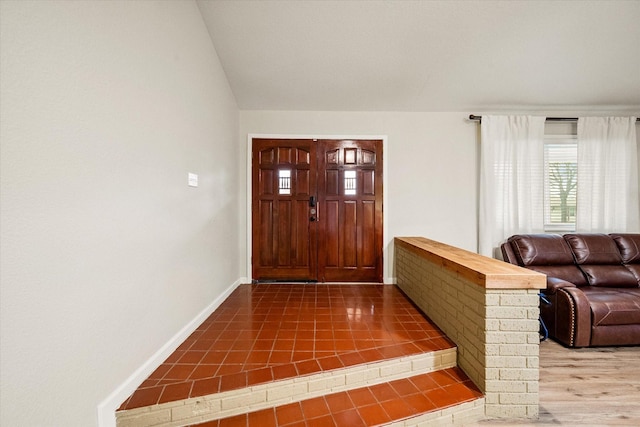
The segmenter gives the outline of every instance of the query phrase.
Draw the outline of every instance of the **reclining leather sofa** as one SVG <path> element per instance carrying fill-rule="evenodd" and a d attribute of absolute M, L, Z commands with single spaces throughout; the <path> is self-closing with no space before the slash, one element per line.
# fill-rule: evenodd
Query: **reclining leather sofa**
<path fill-rule="evenodd" d="M 506 261 L 547 275 L 547 288 L 541 294 L 540 315 L 551 337 L 569 347 L 640 345 L 640 234 L 584 234 L 576 233 L 563 235 L 545 234 L 514 235 L 501 245 L 502 255 Z"/>

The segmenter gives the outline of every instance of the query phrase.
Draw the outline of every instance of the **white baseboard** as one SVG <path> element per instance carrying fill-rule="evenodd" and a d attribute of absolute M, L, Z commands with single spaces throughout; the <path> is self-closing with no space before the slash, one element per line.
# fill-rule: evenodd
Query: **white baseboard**
<path fill-rule="evenodd" d="M 250 283 L 249 279 L 244 277 L 237 280 L 175 335 L 160 349 L 104 400 L 97 407 L 98 427 L 116 427 L 116 418 L 115 413 L 118 408 L 137 388 L 168 356 L 172 354 L 179 345 L 205 320 L 211 315 L 240 284 L 245 283 Z"/>

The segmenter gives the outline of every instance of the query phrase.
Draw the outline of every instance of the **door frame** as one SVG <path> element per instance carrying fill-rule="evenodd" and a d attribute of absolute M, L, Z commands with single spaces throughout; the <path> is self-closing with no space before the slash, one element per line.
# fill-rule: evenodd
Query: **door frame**
<path fill-rule="evenodd" d="M 252 142 L 253 138 L 277 139 L 306 139 L 317 140 L 326 139 L 343 140 L 347 139 L 360 140 L 381 140 L 383 153 L 383 240 L 382 244 L 383 260 L 383 284 L 393 284 L 394 280 L 390 277 L 391 269 L 391 260 L 389 254 L 389 245 L 386 243 L 389 237 L 388 230 L 388 219 L 389 215 L 388 196 L 388 166 L 387 135 L 336 135 L 314 134 L 309 135 L 289 134 L 271 134 L 249 133 L 247 137 L 246 164 L 246 216 L 247 220 L 246 235 L 246 270 L 248 279 L 252 281 L 252 164 Z"/>

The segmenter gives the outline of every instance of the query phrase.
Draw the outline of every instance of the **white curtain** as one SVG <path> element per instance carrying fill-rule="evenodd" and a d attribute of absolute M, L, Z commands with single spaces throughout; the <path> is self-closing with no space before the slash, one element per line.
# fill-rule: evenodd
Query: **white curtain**
<path fill-rule="evenodd" d="M 479 218 L 479 253 L 491 257 L 499 257 L 499 245 L 513 234 L 543 232 L 544 226 L 543 204 L 544 148 L 544 129 L 545 117 L 531 116 L 491 116 L 483 115 L 481 125 L 481 152 Z"/>
<path fill-rule="evenodd" d="M 577 131 L 578 143 L 578 181 L 576 230 L 582 232 L 636 232 L 640 230 L 640 205 L 638 192 L 638 165 L 636 131 L 636 117 L 589 117 L 579 118 Z"/>

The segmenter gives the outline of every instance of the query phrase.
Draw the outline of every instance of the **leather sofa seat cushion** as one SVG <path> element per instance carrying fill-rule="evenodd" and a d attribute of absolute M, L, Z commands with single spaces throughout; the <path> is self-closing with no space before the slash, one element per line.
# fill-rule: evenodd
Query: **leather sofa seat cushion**
<path fill-rule="evenodd" d="M 632 289 L 619 290 L 601 287 L 585 287 L 583 290 L 591 308 L 593 318 L 592 321 L 592 326 L 621 325 L 640 324 L 640 288 Z"/>
<path fill-rule="evenodd" d="M 543 235 L 539 234 L 533 235 L 525 235 L 514 235 L 507 240 L 511 246 L 516 257 L 519 265 L 544 274 L 548 276 L 555 277 L 571 282 L 578 286 L 583 286 L 588 284 L 583 274 L 575 264 L 571 249 L 561 235 L 553 235 L 555 234 Z"/>

